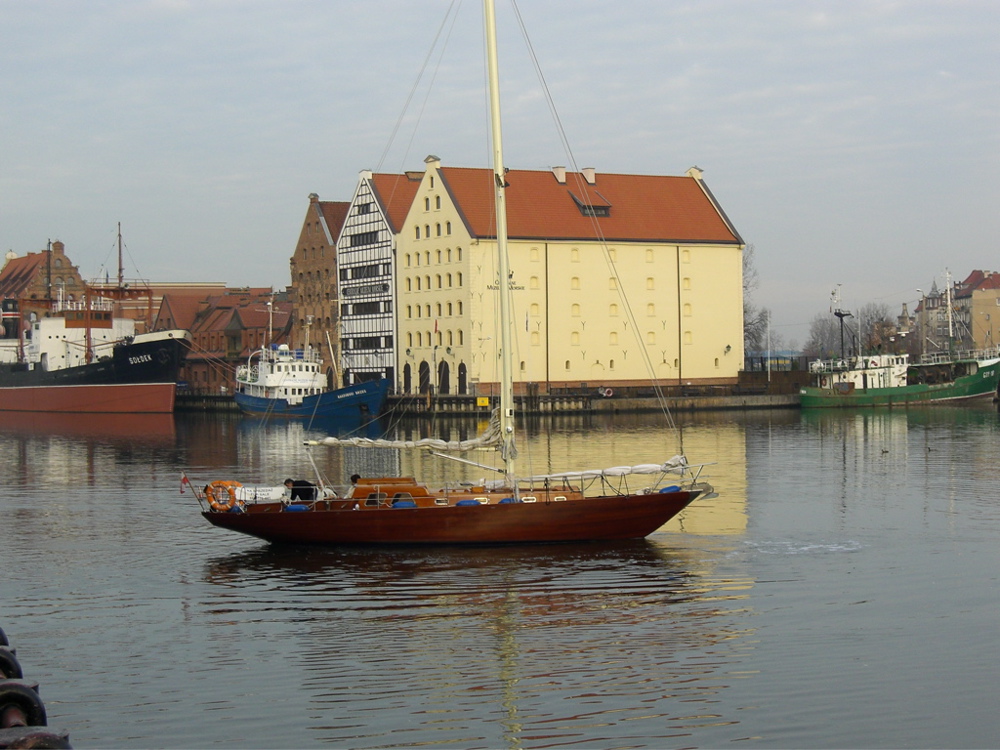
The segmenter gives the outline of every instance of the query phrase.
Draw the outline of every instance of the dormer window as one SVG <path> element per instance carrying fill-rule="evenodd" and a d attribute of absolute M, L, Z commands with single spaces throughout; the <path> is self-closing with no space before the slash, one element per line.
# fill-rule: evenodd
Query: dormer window
<path fill-rule="evenodd" d="M 611 204 L 606 198 L 596 191 L 590 191 L 583 200 L 577 196 L 571 191 L 569 191 L 570 195 L 574 201 L 583 216 L 594 217 L 606 217 L 610 216 L 610 212 Z"/>

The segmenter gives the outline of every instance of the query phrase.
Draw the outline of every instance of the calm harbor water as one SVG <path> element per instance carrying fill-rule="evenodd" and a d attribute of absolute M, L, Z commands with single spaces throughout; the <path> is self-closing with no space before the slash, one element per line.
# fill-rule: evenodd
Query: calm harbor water
<path fill-rule="evenodd" d="M 313 747 L 654 748 L 782 747 L 977 748 L 1000 746 L 996 698 L 1000 592 L 1000 419 L 994 406 L 838 413 L 786 411 L 684 415 L 679 436 L 647 417 L 563 418 L 526 425 L 520 460 L 529 471 L 656 461 L 683 450 L 691 461 L 718 461 L 704 470 L 719 492 L 641 543 L 435 550 L 278 548 L 209 527 L 190 492 L 178 493 L 182 469 L 197 483 L 230 476 L 268 484 L 311 471 L 300 442 L 323 431 L 214 414 L 125 420 L 0 419 L 0 474 L 7 488 L 0 501 L 0 624 L 15 645 L 26 676 L 40 683 L 51 726 L 67 729 L 75 748 Z M 398 471 L 458 480 L 472 470 L 423 455 L 338 448 L 315 453 L 316 465 L 337 484 L 353 473 Z M 405 427 L 463 438 L 474 424 Z"/>

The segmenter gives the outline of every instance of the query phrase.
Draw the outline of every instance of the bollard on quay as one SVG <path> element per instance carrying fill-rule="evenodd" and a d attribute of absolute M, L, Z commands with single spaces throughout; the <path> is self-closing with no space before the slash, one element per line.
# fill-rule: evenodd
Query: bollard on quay
<path fill-rule="evenodd" d="M 59 750 L 71 748 L 67 732 L 50 730 L 47 726 L 47 716 L 39 691 L 38 682 L 23 680 L 23 670 L 16 657 L 16 650 L 12 648 L 4 631 L 0 628 L 0 750 L 11 750 L 31 748 Z"/>

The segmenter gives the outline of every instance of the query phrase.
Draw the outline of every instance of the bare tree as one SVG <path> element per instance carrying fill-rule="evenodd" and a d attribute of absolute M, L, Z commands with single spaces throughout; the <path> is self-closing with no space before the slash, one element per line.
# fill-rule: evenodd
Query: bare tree
<path fill-rule="evenodd" d="M 841 330 L 839 320 L 830 314 L 817 314 L 810 323 L 809 337 L 803 349 L 803 355 L 813 358 L 827 359 L 841 356 Z"/>
<path fill-rule="evenodd" d="M 752 303 L 753 292 L 759 284 L 759 275 L 754 263 L 755 255 L 755 248 L 753 244 L 748 244 L 744 249 L 742 258 L 743 274 L 743 307 L 744 329 L 744 352 L 760 352 L 765 349 L 767 345 L 766 338 L 770 312 L 767 308 L 759 308 Z"/>
<path fill-rule="evenodd" d="M 895 334 L 895 326 L 888 304 L 869 302 L 858 309 L 856 316 L 860 342 L 860 353 L 875 353 L 884 350 L 889 351 L 890 338 Z"/>

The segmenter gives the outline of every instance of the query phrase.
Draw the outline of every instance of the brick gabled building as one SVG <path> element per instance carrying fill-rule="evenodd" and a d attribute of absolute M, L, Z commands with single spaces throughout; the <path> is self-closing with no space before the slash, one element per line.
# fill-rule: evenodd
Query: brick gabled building
<path fill-rule="evenodd" d="M 290 260 L 291 284 L 289 290 L 294 309 L 294 313 L 289 344 L 294 348 L 305 348 L 311 346 L 323 353 L 325 362 L 329 360 L 328 336 L 335 349 L 339 345 L 338 306 L 336 292 L 337 261 L 336 244 L 349 208 L 348 202 L 321 201 L 318 195 L 314 193 L 309 195 L 309 204 L 294 254 Z"/>
<path fill-rule="evenodd" d="M 163 297 L 155 324 L 156 328 L 185 328 L 192 333 L 192 348 L 181 371 L 181 379 L 189 392 L 210 394 L 233 393 L 236 367 L 246 362 L 251 353 L 270 343 L 287 343 L 291 329 L 291 304 L 285 295 L 273 295 L 269 288 L 232 289 L 223 294 L 206 297 L 187 294 L 168 294 Z"/>
<path fill-rule="evenodd" d="M 31 301 L 38 300 L 38 310 L 49 309 L 48 301 L 60 298 L 68 300 L 82 299 L 85 293 L 85 283 L 78 269 L 66 255 L 64 243 L 57 240 L 50 243 L 51 250 L 28 253 L 21 257 L 9 251 L 0 272 L 0 298 L 20 301 L 24 313 L 32 309 Z"/>

